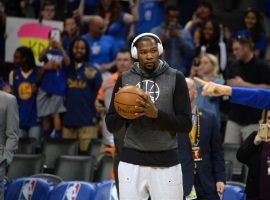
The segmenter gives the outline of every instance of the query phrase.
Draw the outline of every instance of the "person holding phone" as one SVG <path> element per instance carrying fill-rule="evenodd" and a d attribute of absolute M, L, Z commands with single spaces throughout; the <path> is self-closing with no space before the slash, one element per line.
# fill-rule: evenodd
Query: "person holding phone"
<path fill-rule="evenodd" d="M 269 135 L 270 131 L 270 111 L 263 111 L 263 117 L 259 124 L 264 124 L 257 132 L 253 132 L 243 143 L 238 150 L 237 155 L 237 159 L 248 166 L 249 170 L 246 185 L 245 191 L 247 195 L 247 200 L 269 200 L 270 198 L 269 187 L 270 189 L 270 139 Z"/>
<path fill-rule="evenodd" d="M 63 47 L 61 43 L 61 31 L 58 29 L 52 29 L 48 35 L 49 39 L 49 46 L 40 53 L 39 60 L 45 63 L 43 67 L 38 76 L 38 80 L 36 81 L 36 85 L 40 86 L 37 95 L 37 114 L 42 120 L 42 126 L 44 134 L 44 137 L 48 137 L 51 135 L 54 137 L 59 138 L 61 135 L 61 125 L 60 114 L 66 111 L 64 104 L 64 99 L 66 87 L 66 72 L 64 66 L 68 66 L 70 62 L 69 58 Z M 54 119 L 53 120 L 53 125 L 52 127 L 50 118 Z M 53 135 L 51 133 L 54 128 Z"/>

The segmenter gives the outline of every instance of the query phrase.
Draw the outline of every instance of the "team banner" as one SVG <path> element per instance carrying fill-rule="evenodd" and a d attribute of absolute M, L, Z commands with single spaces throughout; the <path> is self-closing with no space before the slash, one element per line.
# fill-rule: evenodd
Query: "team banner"
<path fill-rule="evenodd" d="M 63 29 L 63 22 L 55 21 L 43 21 L 40 24 L 37 19 L 22 18 L 14 17 L 7 17 L 6 30 L 7 35 L 6 44 L 6 53 L 5 62 L 13 62 L 13 55 L 16 49 L 20 46 L 26 46 L 31 48 L 34 54 L 36 60 L 36 64 L 38 65 L 42 64 L 38 60 L 39 54 L 42 50 L 48 46 L 48 35 L 50 30 L 54 28 Z"/>

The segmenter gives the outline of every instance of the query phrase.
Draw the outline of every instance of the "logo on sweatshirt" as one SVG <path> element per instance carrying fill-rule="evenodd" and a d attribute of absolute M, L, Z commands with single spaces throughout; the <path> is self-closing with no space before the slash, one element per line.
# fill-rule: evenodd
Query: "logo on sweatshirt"
<path fill-rule="evenodd" d="M 157 101 L 157 98 L 158 100 L 160 94 L 160 90 L 158 84 L 151 80 L 143 80 L 143 81 L 138 83 L 137 85 L 136 83 L 136 86 L 142 89 L 147 93 L 149 93 L 152 101 L 153 102 Z"/>

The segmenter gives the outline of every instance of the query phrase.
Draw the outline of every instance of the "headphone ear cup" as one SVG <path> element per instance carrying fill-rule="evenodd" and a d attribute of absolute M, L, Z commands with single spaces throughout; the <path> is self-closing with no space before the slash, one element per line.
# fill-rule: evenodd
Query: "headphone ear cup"
<path fill-rule="evenodd" d="M 137 50 L 137 49 L 134 45 L 131 50 L 131 54 L 134 59 L 138 59 Z"/>
<path fill-rule="evenodd" d="M 162 44 L 158 43 L 157 42 L 157 46 L 159 54 L 160 55 L 162 55 L 163 51 L 163 48 Z"/>

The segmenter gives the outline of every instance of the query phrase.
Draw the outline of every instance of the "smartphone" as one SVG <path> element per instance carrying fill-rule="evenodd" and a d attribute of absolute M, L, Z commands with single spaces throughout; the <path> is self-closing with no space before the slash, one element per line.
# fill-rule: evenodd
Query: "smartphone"
<path fill-rule="evenodd" d="M 270 136 L 270 131 L 269 133 L 267 124 L 260 124 L 259 131 L 259 133 L 261 136 L 269 138 Z"/>
<path fill-rule="evenodd" d="M 51 32 L 51 36 L 50 34 L 51 39 L 55 41 L 60 42 L 61 33 L 59 29 L 52 29 Z"/>

